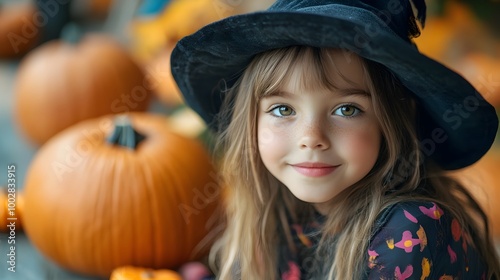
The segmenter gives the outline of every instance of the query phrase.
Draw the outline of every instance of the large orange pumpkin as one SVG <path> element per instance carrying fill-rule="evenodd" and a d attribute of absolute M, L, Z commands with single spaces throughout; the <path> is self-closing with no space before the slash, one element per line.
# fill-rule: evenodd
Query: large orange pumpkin
<path fill-rule="evenodd" d="M 8 58 L 8 59 L 20 57 L 36 46 L 41 36 L 39 19 L 35 16 L 36 12 L 36 7 L 32 4 L 11 4 L 13 5 L 0 6 L 0 58 Z"/>
<path fill-rule="evenodd" d="M 204 255 L 210 245 L 206 238 L 211 229 L 209 221 L 218 205 L 220 195 L 216 177 L 210 158 L 202 144 L 194 139 L 173 133 L 167 126 L 166 118 L 146 113 L 130 113 L 127 121 L 113 124 L 113 117 L 109 116 L 83 121 L 61 132 L 41 147 L 31 164 L 27 173 L 24 189 L 25 198 L 24 229 L 31 242 L 47 257 L 63 267 L 83 274 L 109 276 L 114 268 L 130 265 L 155 269 L 162 268 L 174 269 L 182 264 Z"/>
<path fill-rule="evenodd" d="M 111 114 L 133 111 L 144 111 L 148 108 L 151 95 L 142 70 L 123 47 L 112 39 L 104 35 L 86 35 L 80 42 L 74 45 L 59 40 L 49 42 L 32 51 L 22 61 L 19 67 L 17 79 L 15 85 L 15 119 L 27 137 L 35 143 L 41 145 L 58 132 L 69 126 L 85 119 Z"/>

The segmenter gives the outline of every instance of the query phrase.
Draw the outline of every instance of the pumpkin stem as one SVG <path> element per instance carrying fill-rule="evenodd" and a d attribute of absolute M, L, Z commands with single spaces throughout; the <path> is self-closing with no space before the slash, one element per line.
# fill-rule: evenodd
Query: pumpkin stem
<path fill-rule="evenodd" d="M 115 127 L 113 133 L 106 139 L 109 144 L 130 148 L 129 149 L 135 150 L 140 142 L 146 138 L 145 136 L 137 132 L 132 126 L 130 119 L 127 115 L 120 115 L 115 118 Z"/>

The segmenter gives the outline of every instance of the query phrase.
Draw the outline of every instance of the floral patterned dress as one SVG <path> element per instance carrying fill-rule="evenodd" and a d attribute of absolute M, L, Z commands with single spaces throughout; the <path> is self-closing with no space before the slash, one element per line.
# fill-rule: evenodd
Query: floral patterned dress
<path fill-rule="evenodd" d="M 404 202 L 396 205 L 384 211 L 377 221 L 377 230 L 370 241 L 366 256 L 366 268 L 365 279 L 375 279 L 379 280 L 392 279 L 400 280 L 411 279 L 434 279 L 443 280 L 466 279 L 477 280 L 486 279 L 487 269 L 476 250 L 469 245 L 470 237 L 463 233 L 459 224 L 450 214 L 434 203 L 428 202 Z M 315 256 L 314 252 L 319 238 L 319 229 L 324 218 L 320 216 L 315 221 L 307 225 L 292 225 L 292 234 L 298 250 L 293 253 L 283 251 L 280 272 L 281 278 L 285 280 L 314 279 L 321 279 L 316 276 L 312 276 L 313 271 L 324 270 L 325 263 L 320 262 L 326 258 Z"/>

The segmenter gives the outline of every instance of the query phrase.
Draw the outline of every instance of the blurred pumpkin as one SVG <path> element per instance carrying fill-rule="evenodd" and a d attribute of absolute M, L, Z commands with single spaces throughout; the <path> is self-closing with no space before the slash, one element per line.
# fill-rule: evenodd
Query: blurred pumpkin
<path fill-rule="evenodd" d="M 146 65 L 146 75 L 149 85 L 152 90 L 158 97 L 161 102 L 169 106 L 174 107 L 183 103 L 182 96 L 179 89 L 172 76 L 170 64 L 170 56 L 173 49 L 173 44 L 166 47 Z"/>
<path fill-rule="evenodd" d="M 468 6 L 457 1 L 447 1 L 445 7 L 444 14 L 440 16 L 429 17 L 426 23 L 425 28 L 420 36 L 415 39 L 420 51 L 430 57 L 442 63 L 462 75 L 491 103 L 496 107 L 500 107 L 500 45 L 497 40 Z"/>
<path fill-rule="evenodd" d="M 205 25 L 228 16 L 236 14 L 240 12 L 246 7 L 242 1 L 185 0 L 172 0 L 159 14 L 152 16 L 138 16 L 131 22 L 132 46 L 132 51 L 134 55 L 144 66 L 147 72 L 152 90 L 158 97 L 161 102 L 167 106 L 174 107 L 182 103 L 181 95 L 179 90 L 171 75 L 170 68 L 170 54 L 176 42 L 183 37 L 192 33 Z M 162 37 L 157 35 L 162 33 Z"/>
<path fill-rule="evenodd" d="M 112 39 L 104 35 L 91 34 L 86 36 L 78 43 L 74 45 L 60 40 L 48 42 L 34 50 L 21 61 L 15 85 L 15 119 L 24 133 L 33 143 L 41 145 L 58 132 L 69 126 L 85 119 L 111 114 L 121 113 L 131 111 L 144 111 L 148 109 L 151 95 L 150 90 L 144 86 L 145 78 L 143 71 L 130 56 L 128 52 Z"/>
<path fill-rule="evenodd" d="M 39 19 L 35 17 L 36 7 L 32 4 L 13 4 L 0 6 L 0 58 L 5 59 L 19 58 L 35 47 L 40 39 Z"/>
<path fill-rule="evenodd" d="M 494 146 L 487 154 L 477 162 L 471 166 L 461 170 L 451 173 L 459 179 L 478 201 L 489 218 L 491 235 L 495 238 L 500 240 L 500 174 L 497 169 L 500 165 L 500 147 Z"/>
<path fill-rule="evenodd" d="M 131 24 L 131 32 L 133 40 L 133 53 L 140 61 L 148 61 L 158 54 L 164 47 L 169 47 L 183 37 L 192 33 L 204 26 L 212 22 L 237 13 L 237 8 L 225 3 L 225 1 L 201 0 L 172 0 L 160 14 L 152 17 L 138 17 L 133 20 Z"/>
<path fill-rule="evenodd" d="M 106 18 L 108 15 L 113 3 L 113 0 L 92 0 L 87 2 L 89 6 L 90 14 L 91 17 L 102 18 Z"/>
<path fill-rule="evenodd" d="M 165 269 L 155 270 L 147 268 L 136 267 L 130 266 L 124 266 L 126 267 L 121 267 L 114 270 L 111 275 L 110 280 L 183 280 L 179 274 L 174 271 Z"/>
<path fill-rule="evenodd" d="M 210 245 L 207 235 L 216 224 L 209 221 L 218 205 L 220 195 L 216 177 L 209 155 L 199 141 L 174 133 L 170 130 L 164 117 L 146 113 L 129 113 L 128 117 L 116 116 L 114 125 L 112 115 L 81 122 L 61 132 L 41 147 L 28 169 L 24 190 L 25 198 L 24 225 L 26 234 L 34 245 L 47 257 L 61 266 L 78 273 L 108 277 L 114 268 L 129 265 L 156 269 L 163 268 L 174 269 L 182 264 L 203 257 Z"/>
<path fill-rule="evenodd" d="M 15 231 L 18 231 L 22 229 L 22 212 L 24 209 L 24 202 L 23 195 L 19 192 L 9 194 L 7 187 L 3 186 L 5 187 L 0 187 L 0 232 L 10 232 L 11 228 L 7 226 L 12 222 L 15 223 Z"/>
<path fill-rule="evenodd" d="M 470 45 L 477 43 L 470 39 L 480 35 L 484 36 L 481 25 L 467 6 L 456 1 L 448 1 L 445 6 L 443 14 L 439 15 L 431 15 L 426 19 L 425 27 L 422 31 L 420 36 L 414 39 L 420 51 L 434 59 L 448 62 L 448 60 L 456 59 L 462 56 L 464 52 L 470 50 Z"/>
<path fill-rule="evenodd" d="M 498 57 L 489 56 L 489 54 L 477 52 L 468 54 L 463 57 L 463 59 L 459 60 L 452 64 L 454 68 L 458 70 L 493 106 L 500 108 L 500 44 L 498 44 Z"/>

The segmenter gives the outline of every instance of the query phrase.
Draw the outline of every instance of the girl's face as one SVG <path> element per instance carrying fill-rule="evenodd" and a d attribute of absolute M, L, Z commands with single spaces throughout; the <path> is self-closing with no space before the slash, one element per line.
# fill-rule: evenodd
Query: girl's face
<path fill-rule="evenodd" d="M 314 204 L 320 213 L 323 205 L 341 192 L 363 178 L 373 167 L 377 159 L 381 142 L 381 131 L 375 115 L 361 61 L 346 57 L 341 51 L 333 51 L 333 60 L 339 71 L 332 71 L 333 75 L 332 80 L 338 89 L 327 89 L 327 87 L 303 88 L 301 80 L 311 74 L 310 66 L 300 61 L 294 64 L 290 75 L 276 92 L 265 96 L 259 101 L 258 116 L 258 145 L 261 158 L 267 169 L 299 199 Z"/>

